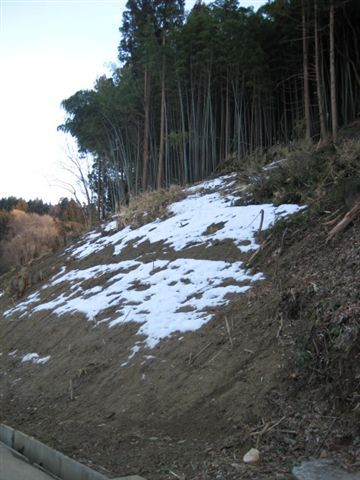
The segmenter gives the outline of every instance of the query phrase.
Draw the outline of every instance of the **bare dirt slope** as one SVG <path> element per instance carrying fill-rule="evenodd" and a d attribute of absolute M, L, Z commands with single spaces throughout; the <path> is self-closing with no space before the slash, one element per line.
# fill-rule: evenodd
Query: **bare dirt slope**
<path fill-rule="evenodd" d="M 79 312 L 68 313 L 60 317 L 47 310 L 20 317 L 15 314 L 1 317 L 0 421 L 23 431 L 83 462 L 111 475 L 140 474 L 149 480 L 182 479 L 288 479 L 292 465 L 309 456 L 332 456 L 350 470 L 359 467 L 360 434 L 359 429 L 359 396 L 360 224 L 356 221 L 341 236 L 326 244 L 327 228 L 311 218 L 305 222 L 289 221 L 273 231 L 266 247 L 252 264 L 253 271 L 261 270 L 267 277 L 244 293 L 231 295 L 229 304 L 211 308 L 213 318 L 196 331 L 174 334 L 160 341 L 152 348 L 142 342 L 139 352 L 129 358 L 140 325 L 133 322 L 121 323 L 112 328 L 100 321 L 115 312 L 107 311 L 95 321 L 89 321 Z M 41 271 L 44 284 L 65 266 L 80 269 L 113 262 L 113 247 L 109 246 L 81 260 L 63 254 L 42 259 L 33 267 Z M 207 246 L 186 247 L 188 258 L 246 262 L 252 254 L 240 252 L 233 241 L 224 239 Z M 122 260 L 144 258 L 173 260 L 181 254 L 173 249 L 165 249 L 161 243 L 148 249 L 148 245 L 129 245 L 122 253 Z M 241 458 L 253 446 L 261 451 L 261 462 L 255 465 L 245 465 Z M 51 285 L 40 295 L 53 298 L 66 292 L 66 284 Z M 1 312 L 8 310 L 16 301 L 4 293 L 0 298 Z M 36 351 L 40 357 L 23 363 L 21 355 Z M 38 364 L 50 352 L 51 360 Z M 27 293 L 39 291 L 40 283 Z"/>

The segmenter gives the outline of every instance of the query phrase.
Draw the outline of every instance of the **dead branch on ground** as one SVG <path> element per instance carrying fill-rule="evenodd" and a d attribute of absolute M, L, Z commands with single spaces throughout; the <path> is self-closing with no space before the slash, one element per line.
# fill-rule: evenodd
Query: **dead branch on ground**
<path fill-rule="evenodd" d="M 342 220 L 338 223 L 335 226 L 329 233 L 325 243 L 327 243 L 335 236 L 343 231 L 356 217 L 360 216 L 360 201 L 359 201 L 355 203 L 355 204 L 346 214 Z"/>

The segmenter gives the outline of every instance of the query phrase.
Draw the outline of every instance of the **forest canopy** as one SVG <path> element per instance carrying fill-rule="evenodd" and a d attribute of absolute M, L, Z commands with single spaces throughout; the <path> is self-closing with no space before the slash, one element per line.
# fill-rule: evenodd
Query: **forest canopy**
<path fill-rule="evenodd" d="M 76 139 L 80 155 L 92 154 L 93 162 L 90 184 L 96 198 L 99 219 L 115 209 L 126 199 L 127 189 L 133 194 L 170 185 L 191 183 L 205 178 L 230 157 L 240 160 L 249 153 L 276 144 L 303 138 L 309 143 L 316 141 L 336 143 L 338 127 L 352 122 L 360 113 L 360 2 L 356 0 L 271 0 L 256 12 L 250 8 L 245 8 L 236 0 L 217 0 L 206 5 L 201 0 L 186 14 L 183 0 L 128 0 L 120 29 L 119 57 L 120 67 L 114 70 L 111 77 L 99 77 L 92 90 L 80 90 L 61 102 L 67 116 L 59 129 L 70 134 Z"/>

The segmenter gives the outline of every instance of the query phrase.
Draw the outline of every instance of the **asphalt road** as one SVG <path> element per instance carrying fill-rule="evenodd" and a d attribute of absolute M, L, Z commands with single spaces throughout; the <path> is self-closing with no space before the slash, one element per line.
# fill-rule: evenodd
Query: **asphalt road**
<path fill-rule="evenodd" d="M 47 474 L 26 462 L 23 457 L 12 450 L 9 450 L 5 445 L 0 442 L 0 480 L 54 480 L 53 476 Z"/>

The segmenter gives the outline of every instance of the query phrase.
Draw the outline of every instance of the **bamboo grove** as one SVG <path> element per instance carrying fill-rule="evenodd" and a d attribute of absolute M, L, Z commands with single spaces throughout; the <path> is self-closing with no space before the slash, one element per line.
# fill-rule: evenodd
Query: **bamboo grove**
<path fill-rule="evenodd" d="M 360 112 L 360 0 L 271 0 L 256 12 L 252 9 L 241 7 L 237 0 L 219 0 L 205 4 L 198 0 L 189 14 L 184 12 L 184 0 L 128 0 L 123 17 L 119 50 L 120 67 L 109 77 L 98 78 L 92 90 L 79 91 L 61 103 L 66 113 L 65 123 L 58 128 L 76 138 L 80 154 L 89 152 L 94 160 L 90 182 L 98 201 L 99 217 L 113 210 L 123 200 L 125 187 L 133 194 L 150 189 L 162 188 L 172 183 L 184 184 L 203 179 L 230 157 L 240 160 L 248 153 L 281 142 L 304 138 L 308 141 L 336 141 L 337 128 L 354 120 Z"/>

